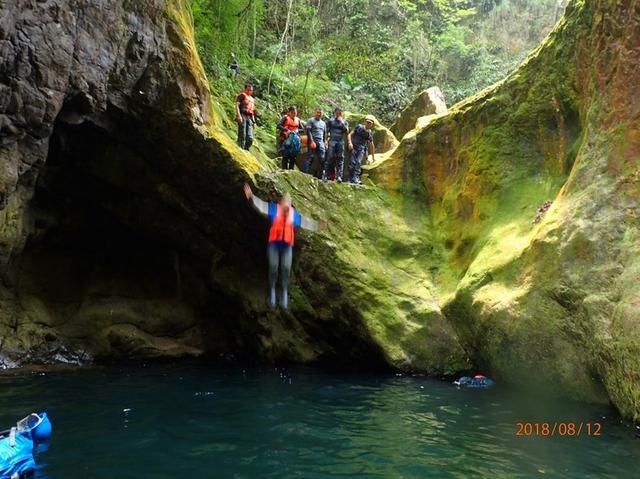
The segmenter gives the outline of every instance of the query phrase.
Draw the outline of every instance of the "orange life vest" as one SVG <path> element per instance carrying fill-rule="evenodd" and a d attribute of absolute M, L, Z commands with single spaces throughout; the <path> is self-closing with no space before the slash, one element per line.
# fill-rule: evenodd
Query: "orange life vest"
<path fill-rule="evenodd" d="M 293 207 L 289 207 L 289 212 L 285 215 L 282 208 L 278 203 L 276 216 L 271 226 L 269 233 L 269 242 L 273 242 L 282 241 L 290 245 L 294 245 L 294 223 L 295 211 Z"/>
<path fill-rule="evenodd" d="M 249 115 L 254 115 L 255 111 L 255 101 L 253 97 L 244 92 L 241 93 L 242 98 L 241 113 Z"/>
<path fill-rule="evenodd" d="M 288 115 L 287 114 L 285 120 L 283 123 L 283 127 L 288 130 L 291 131 L 297 131 L 300 127 L 300 120 L 297 116 L 293 119 Z"/>

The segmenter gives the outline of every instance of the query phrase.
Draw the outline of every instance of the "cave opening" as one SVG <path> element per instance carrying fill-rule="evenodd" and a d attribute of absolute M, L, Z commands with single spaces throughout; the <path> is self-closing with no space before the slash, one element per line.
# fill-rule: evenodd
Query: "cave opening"
<path fill-rule="evenodd" d="M 58 116 L 50 139 L 48 157 L 40 172 L 29 212 L 30 235 L 22 255 L 13 266 L 17 292 L 28 322 L 48 326 L 41 329 L 51 343 L 51 336 L 70 346 L 89 351 L 94 357 L 183 356 L 210 352 L 233 343 L 223 322 L 211 320 L 212 305 L 225 303 L 210 288 L 207 267 L 189 251 L 158 234 L 155 224 L 172 221 L 179 214 L 158 203 L 154 195 L 161 180 L 147 162 L 137 139 L 135 125 L 127 124 L 108 116 L 88 118 L 82 117 L 83 105 L 71 100 Z M 176 218 L 176 229 L 182 226 Z"/>

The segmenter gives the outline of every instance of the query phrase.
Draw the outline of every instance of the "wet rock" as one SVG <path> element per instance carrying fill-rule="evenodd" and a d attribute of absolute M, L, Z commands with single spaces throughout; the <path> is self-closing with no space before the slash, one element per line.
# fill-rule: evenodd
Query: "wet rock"
<path fill-rule="evenodd" d="M 193 77 L 192 64 L 197 63 L 194 45 L 180 36 L 177 15 L 185 13 L 182 2 L 146 1 L 127 4 L 118 2 L 106 8 L 100 4 L 80 4 L 71 0 L 20 1 L 3 4 L 0 25 L 0 132 L 0 271 L 4 279 L 1 289 L 5 314 L 0 315 L 1 348 L 18 361 L 10 364 L 61 362 L 80 363 L 90 359 L 93 352 L 104 353 L 99 339 L 109 324 L 109 311 L 98 315 L 93 295 L 110 283 L 137 281 L 102 270 L 111 260 L 127 270 L 128 256 L 104 261 L 97 259 L 120 242 L 126 252 L 127 239 L 108 226 L 128 221 L 135 223 L 125 205 L 109 198 L 132 199 L 131 183 L 119 183 L 115 190 L 118 167 L 91 161 L 97 151 L 86 142 L 75 140 L 91 132 L 105 139 L 103 147 L 133 123 L 140 124 L 152 114 L 171 117 L 166 123 L 174 132 L 185 126 L 204 141 L 192 124 L 210 121 L 207 84 L 202 76 Z M 177 337 L 173 355 L 180 344 L 186 354 L 195 351 L 196 338 L 184 334 L 193 328 L 193 318 L 179 298 L 172 304 L 165 303 L 166 312 L 147 319 L 145 354 L 167 348 L 158 335 L 168 334 L 157 319 L 176 313 L 172 334 Z M 125 130 L 123 145 L 118 151 L 116 139 L 108 154 L 115 158 L 132 145 L 146 150 L 155 141 Z M 127 299 L 139 307 L 138 317 L 154 313 L 154 293 L 138 289 Z M 139 197 L 132 202 L 152 208 L 155 199 Z M 163 183 L 156 172 L 146 191 L 152 191 Z M 71 238 L 80 238 L 65 253 L 59 248 Z M 100 222 L 103 237 L 90 232 Z M 86 276 L 92 265 L 99 269 Z M 173 62 L 161 63 L 173 55 Z M 138 172 L 132 176 L 145 181 Z M 176 276 L 175 264 L 169 268 Z M 32 247 L 24 250 L 29 240 Z"/>
<path fill-rule="evenodd" d="M 420 125 L 424 125 L 428 122 L 427 117 L 431 115 L 441 116 L 448 112 L 443 92 L 436 86 L 434 86 L 422 91 L 409 105 L 399 113 L 396 119 L 390 128 L 396 138 L 402 139 L 405 134 Z"/>
<path fill-rule="evenodd" d="M 19 367 L 19 364 L 10 358 L 3 354 L 0 354 L 0 370 L 9 369 L 13 369 Z"/>

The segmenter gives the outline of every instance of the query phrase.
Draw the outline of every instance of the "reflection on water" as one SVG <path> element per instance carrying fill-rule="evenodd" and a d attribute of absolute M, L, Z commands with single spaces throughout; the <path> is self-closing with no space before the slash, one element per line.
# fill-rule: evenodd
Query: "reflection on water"
<path fill-rule="evenodd" d="M 455 478 L 582 477 L 605 478 L 634 477 L 640 457 L 640 443 L 608 408 L 564 402 L 525 398 L 499 388 L 488 391 L 459 390 L 451 385 L 418 377 L 329 373 L 305 369 L 224 370 L 201 367 L 156 367 L 137 369 L 100 369 L 0 378 L 0 429 L 33 411 L 47 410 L 54 424 L 54 437 L 48 452 L 38 455 L 38 478 L 234 478 Z M 516 423 L 529 421 L 602 422 L 602 437 L 516 437 Z"/>

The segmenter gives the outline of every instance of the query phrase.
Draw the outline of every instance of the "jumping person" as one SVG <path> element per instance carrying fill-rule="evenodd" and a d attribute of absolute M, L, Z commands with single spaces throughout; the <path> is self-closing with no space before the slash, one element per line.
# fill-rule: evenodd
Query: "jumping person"
<path fill-rule="evenodd" d="M 280 269 L 281 293 L 280 305 L 284 309 L 288 309 L 288 285 L 291 268 L 294 240 L 294 229 L 300 227 L 312 231 L 326 228 L 326 222 L 322 221 L 317 222 L 301 215 L 291 204 L 291 197 L 285 193 L 279 203 L 266 202 L 254 196 L 249 184 L 244 184 L 244 194 L 258 212 L 268 217 L 271 224 L 268 241 L 267 254 L 269 265 L 269 305 L 274 309 L 276 305 L 276 284 L 278 276 L 278 269 Z"/>
<path fill-rule="evenodd" d="M 354 184 L 361 184 L 360 178 L 362 161 L 366 159 L 367 151 L 369 148 L 375 162 L 375 150 L 373 140 L 372 130 L 375 119 L 370 115 L 366 115 L 364 125 L 360 124 L 348 135 L 349 142 L 348 146 L 351 153 L 350 158 L 350 182 Z"/>
<path fill-rule="evenodd" d="M 349 130 L 348 122 L 343 118 L 342 109 L 337 106 L 334 110 L 334 117 L 327 122 L 328 142 L 328 146 L 322 173 L 322 179 L 327 180 L 335 170 L 335 180 L 341 183 L 342 179 L 344 162 L 344 140 Z"/>
<path fill-rule="evenodd" d="M 243 149 L 248 151 L 253 143 L 253 127 L 255 123 L 255 102 L 253 96 L 253 84 L 247 83 L 244 88 L 244 91 L 239 94 L 236 99 L 236 121 L 238 124 L 238 137 L 237 144 Z"/>
<path fill-rule="evenodd" d="M 282 169 L 293 169 L 295 163 L 296 157 L 300 150 L 300 141 L 299 134 L 303 131 L 305 123 L 297 116 L 297 108 L 294 106 L 290 106 L 287 111 L 287 115 L 282 117 L 277 126 L 280 136 L 281 143 L 280 148 L 282 155 Z M 288 138 L 292 133 L 299 138 Z"/>
<path fill-rule="evenodd" d="M 308 139 L 308 153 L 304 163 L 303 172 L 309 173 L 314 159 L 316 159 L 319 167 L 318 173 L 318 177 L 322 177 L 322 172 L 324 164 L 324 160 L 327 143 L 327 128 L 326 123 L 322 120 L 323 110 L 318 107 L 315 111 L 314 117 L 307 121 L 306 128 Z"/>

